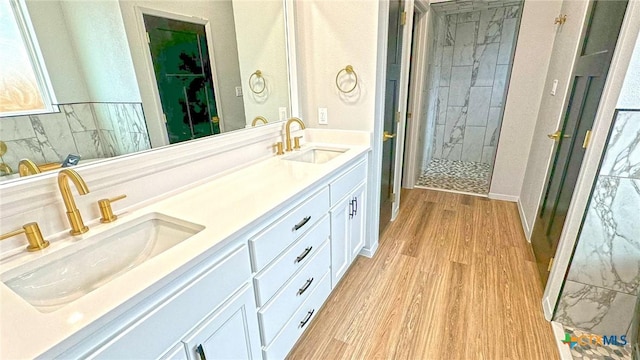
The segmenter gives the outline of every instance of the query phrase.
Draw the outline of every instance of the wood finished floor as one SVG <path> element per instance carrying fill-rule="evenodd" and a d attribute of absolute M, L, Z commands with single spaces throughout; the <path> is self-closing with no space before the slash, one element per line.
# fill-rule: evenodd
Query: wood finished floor
<path fill-rule="evenodd" d="M 397 220 L 390 224 L 380 240 L 380 246 L 373 259 L 359 257 L 328 299 L 315 320 L 289 355 L 290 359 L 558 359 L 558 355 L 550 324 L 543 317 L 541 307 L 542 289 L 531 249 L 523 234 L 516 204 L 472 196 L 425 190 L 403 190 L 402 207 Z"/>

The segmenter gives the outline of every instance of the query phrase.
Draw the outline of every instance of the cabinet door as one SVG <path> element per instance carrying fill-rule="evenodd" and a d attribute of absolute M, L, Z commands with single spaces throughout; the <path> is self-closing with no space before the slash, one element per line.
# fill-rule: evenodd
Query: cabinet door
<path fill-rule="evenodd" d="M 331 288 L 335 287 L 348 268 L 350 263 L 350 252 L 349 245 L 351 204 L 352 199 L 348 196 L 331 211 Z"/>
<path fill-rule="evenodd" d="M 349 263 L 355 260 L 356 257 L 365 244 L 365 233 L 364 229 L 365 221 L 365 205 L 366 183 L 362 183 L 354 192 L 354 195 L 352 199 L 352 215 L 349 226 L 349 240 L 350 258 Z"/>
<path fill-rule="evenodd" d="M 261 359 L 260 340 L 254 296 L 251 286 L 247 284 L 219 310 L 214 313 L 207 319 L 189 336 L 184 341 L 188 350 L 190 359 L 210 360 L 215 359 Z"/>

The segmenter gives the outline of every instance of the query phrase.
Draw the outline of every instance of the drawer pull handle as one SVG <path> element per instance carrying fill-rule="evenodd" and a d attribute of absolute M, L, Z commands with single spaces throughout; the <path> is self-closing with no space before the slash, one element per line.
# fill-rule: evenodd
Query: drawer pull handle
<path fill-rule="evenodd" d="M 353 211 L 354 216 L 357 214 L 358 210 L 358 199 L 356 196 L 353 200 L 354 204 L 354 213 Z"/>
<path fill-rule="evenodd" d="M 349 217 L 351 220 L 354 216 L 355 215 L 354 210 L 355 205 L 353 200 L 352 199 L 349 203 Z"/>
<path fill-rule="evenodd" d="M 307 315 L 304 320 L 300 322 L 299 328 L 303 328 L 308 322 L 313 315 L 315 311 L 315 308 L 307 313 Z"/>
<path fill-rule="evenodd" d="M 313 248 L 313 246 L 308 246 L 303 253 L 297 257 L 294 263 L 298 263 L 302 261 L 311 251 Z"/>
<path fill-rule="evenodd" d="M 306 217 L 293 227 L 292 231 L 296 231 L 298 230 L 307 224 L 307 223 L 311 218 L 311 216 L 308 216 Z"/>
<path fill-rule="evenodd" d="M 196 350 L 200 358 L 200 360 L 206 360 L 206 356 L 202 344 L 199 344 L 196 348 Z"/>
<path fill-rule="evenodd" d="M 297 295 L 297 296 L 301 295 L 307 290 L 314 280 L 313 276 L 312 278 L 307 280 L 303 287 L 298 290 Z"/>

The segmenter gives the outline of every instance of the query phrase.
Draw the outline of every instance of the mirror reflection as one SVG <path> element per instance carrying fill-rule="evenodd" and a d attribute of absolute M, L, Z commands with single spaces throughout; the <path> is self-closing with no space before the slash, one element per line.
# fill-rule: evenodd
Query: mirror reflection
<path fill-rule="evenodd" d="M 63 0 L 13 0 L 15 15 L 28 19 L 25 32 L 30 33 L 48 80 L 54 103 L 60 111 L 51 113 L 7 114 L 0 106 L 0 165 L 0 182 L 24 175 L 36 174 L 65 166 L 79 165 L 226 132 L 249 128 L 286 119 L 290 114 L 290 98 L 286 40 L 284 2 L 280 0 L 221 0 L 213 1 L 99 0 L 85 1 Z M 80 156 L 79 160 L 69 161 L 69 155 Z M 1 80 L 8 78 L 0 71 Z M 0 48 L 7 43 L 0 40 Z"/>

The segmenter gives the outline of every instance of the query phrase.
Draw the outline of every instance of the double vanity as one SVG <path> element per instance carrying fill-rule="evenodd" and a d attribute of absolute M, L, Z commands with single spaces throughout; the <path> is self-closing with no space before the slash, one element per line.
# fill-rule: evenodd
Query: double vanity
<path fill-rule="evenodd" d="M 54 358 L 283 359 L 312 322 L 323 304 L 365 244 L 368 153 L 370 146 L 367 133 L 345 136 L 320 133 L 299 149 L 280 156 L 272 155 L 194 185 L 171 196 L 118 210 L 119 202 L 112 205 L 118 220 L 103 224 L 90 221 L 91 231 L 77 236 L 59 234 L 49 238 L 51 245 L 38 252 L 14 251 L 0 260 L 0 292 L 2 316 L 0 358 Z M 357 140 L 339 142 L 349 137 Z"/>

